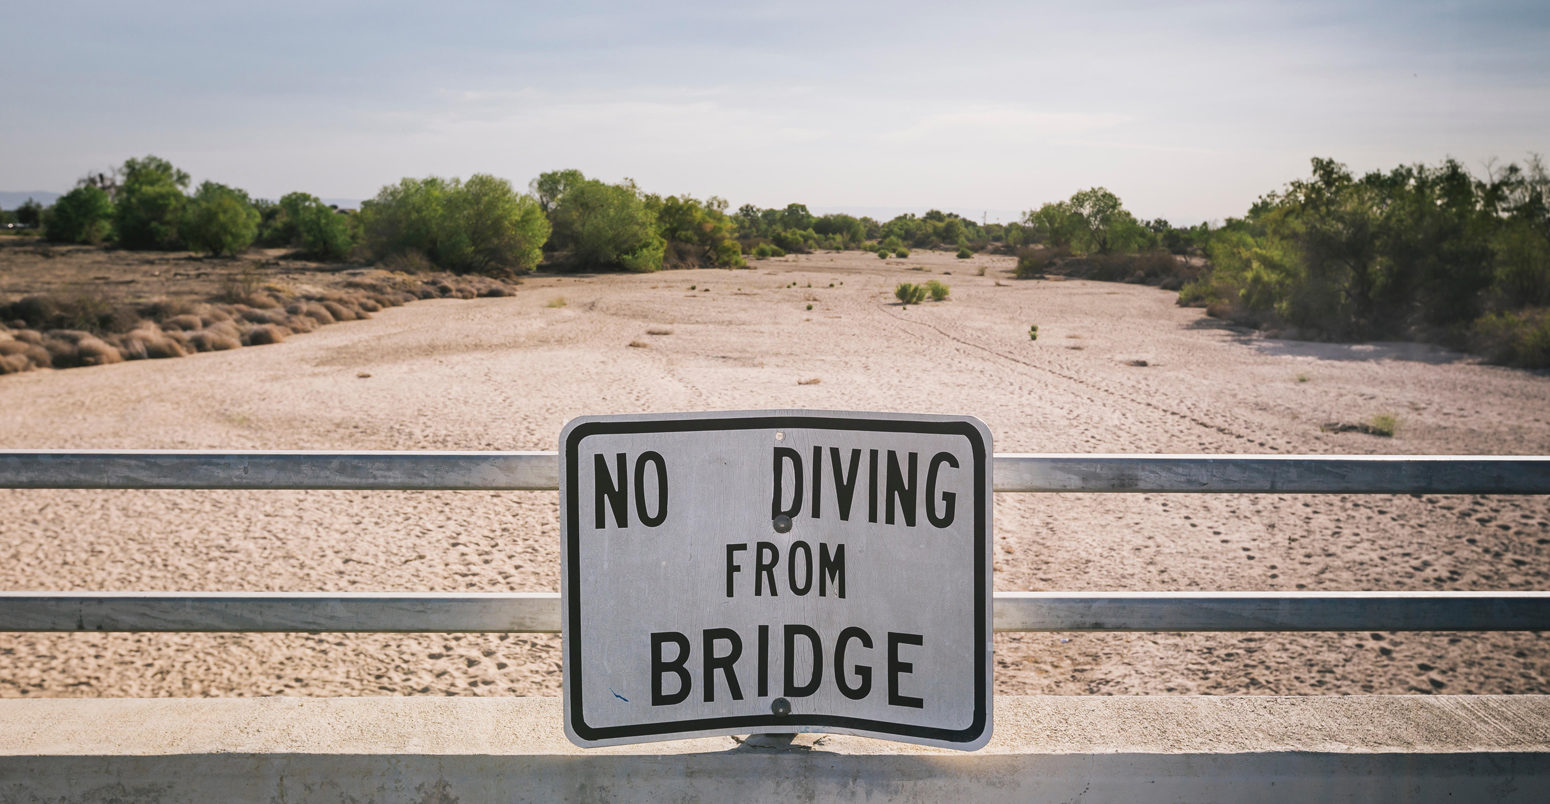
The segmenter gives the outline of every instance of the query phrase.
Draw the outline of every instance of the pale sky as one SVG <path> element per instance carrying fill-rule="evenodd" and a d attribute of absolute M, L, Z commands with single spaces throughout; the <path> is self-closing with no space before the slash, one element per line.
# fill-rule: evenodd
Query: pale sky
<path fill-rule="evenodd" d="M 1550 149 L 1550 4 L 1541 2 L 1031 3 L 585 3 L 547 4 L 435 2 L 76 2 L 54 0 L 0 5 L 0 190 L 68 190 L 81 175 L 153 152 L 193 174 L 273 198 L 297 189 L 328 198 L 366 198 L 402 176 L 496 174 L 522 187 L 541 171 L 572 167 L 610 181 L 632 176 L 647 191 L 722 196 L 733 204 L 849 209 L 880 216 L 935 207 L 1000 220 L 1090 186 L 1107 186 L 1140 216 L 1187 222 L 1241 215 L 1255 198 L 1307 173 L 1310 156 L 1332 156 L 1359 171 L 1454 156 L 1478 172 L 1487 159 L 1518 160 Z"/>

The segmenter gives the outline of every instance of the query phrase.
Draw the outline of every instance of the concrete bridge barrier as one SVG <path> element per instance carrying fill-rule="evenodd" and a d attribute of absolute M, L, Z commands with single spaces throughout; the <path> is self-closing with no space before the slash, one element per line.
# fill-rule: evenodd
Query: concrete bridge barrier
<path fill-rule="evenodd" d="M 721 738 L 582 750 L 563 736 L 559 699 L 418 698 L 66 699 L 0 701 L 0 802 L 139 802 L 820 801 L 1297 801 L 1437 801 L 1544 802 L 1550 794 L 1550 696 L 1204 697 L 1000 697 L 996 702 L 994 739 L 983 751 L 965 753 L 837 735 L 801 735 L 788 748 L 760 748 Z"/>

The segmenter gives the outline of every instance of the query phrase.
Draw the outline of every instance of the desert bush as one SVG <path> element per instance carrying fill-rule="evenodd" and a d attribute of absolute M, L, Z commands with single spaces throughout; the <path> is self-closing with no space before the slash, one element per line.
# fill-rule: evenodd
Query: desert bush
<path fill-rule="evenodd" d="M 364 244 L 372 256 L 391 270 L 417 271 L 434 266 L 461 273 L 504 275 L 530 272 L 542 258 L 542 247 L 550 235 L 550 225 L 534 198 L 515 192 L 508 181 L 477 173 L 466 182 L 431 177 L 424 179 L 404 179 L 398 184 L 382 188 L 374 199 L 365 203 L 359 215 Z"/>
<path fill-rule="evenodd" d="M 974 253 L 966 246 L 960 246 L 956 253 L 956 259 L 968 259 L 972 258 Z"/>
<path fill-rule="evenodd" d="M 306 256 L 323 261 L 341 261 L 349 257 L 355 245 L 356 235 L 352 224 L 353 216 L 340 212 L 308 193 L 294 192 L 282 197 L 277 206 L 277 214 L 261 238 L 266 244 L 295 248 Z"/>
<path fill-rule="evenodd" d="M 899 283 L 896 287 L 894 294 L 902 305 L 919 304 L 924 300 L 928 292 L 927 286 L 910 283 Z"/>
<path fill-rule="evenodd" d="M 43 226 L 45 239 L 55 242 L 98 244 L 108 239 L 112 229 L 113 206 L 108 194 L 100 188 L 92 185 L 81 185 L 62 196 L 45 212 Z"/>
<path fill-rule="evenodd" d="M 1398 423 L 1397 417 L 1391 413 L 1380 413 L 1370 417 L 1364 432 L 1381 437 L 1393 437 L 1397 431 Z"/>
<path fill-rule="evenodd" d="M 282 327 L 271 324 L 264 324 L 253 327 L 242 336 L 242 344 L 250 346 L 276 344 L 283 341 L 288 332 Z"/>
<path fill-rule="evenodd" d="M 761 243 L 753 248 L 753 256 L 757 259 L 763 259 L 773 257 L 783 257 L 786 253 L 783 249 L 770 243 Z"/>
<path fill-rule="evenodd" d="M 1036 247 L 1026 247 L 1019 251 L 1014 275 L 1019 279 L 1041 279 L 1045 277 L 1054 259 L 1060 252 Z"/>
<path fill-rule="evenodd" d="M 784 228 L 771 232 L 771 239 L 774 244 L 789 253 L 808 253 L 818 245 L 818 236 L 810 229 Z"/>
<path fill-rule="evenodd" d="M 659 270 L 662 265 L 666 242 L 656 231 L 656 218 L 633 182 L 611 185 L 596 180 L 584 179 L 567 186 L 556 202 L 552 216 L 555 249 L 567 251 L 571 266 L 580 269 L 622 269 L 640 272 Z"/>
<path fill-rule="evenodd" d="M 1550 308 L 1541 307 L 1511 312 L 1501 312 L 1488 315 L 1475 322 L 1470 332 L 1470 346 L 1494 362 L 1517 367 L 1539 369 L 1550 368 Z"/>
<path fill-rule="evenodd" d="M 879 249 L 876 253 L 879 259 L 883 259 L 885 260 L 891 255 L 887 250 Z"/>
<path fill-rule="evenodd" d="M 231 256 L 242 252 L 251 246 L 258 233 L 259 213 L 245 193 L 218 183 L 206 181 L 202 183 L 193 197 L 186 205 L 179 230 L 184 242 L 191 250 L 217 256 Z"/>
<path fill-rule="evenodd" d="M 129 332 L 118 335 L 113 340 L 126 360 L 151 359 L 159 359 L 183 356 L 186 352 L 182 341 L 174 338 L 159 328 L 152 322 L 144 322 Z"/>
<path fill-rule="evenodd" d="M 948 285 L 937 280 L 932 279 L 926 283 L 925 287 L 932 300 L 938 302 L 946 300 L 950 293 L 950 289 Z"/>
<path fill-rule="evenodd" d="M 189 182 L 189 176 L 166 161 L 154 156 L 127 159 L 122 169 L 123 178 L 116 197 L 114 221 L 119 245 L 128 248 L 149 249 L 160 248 L 165 249 L 176 248 L 181 242 L 178 229 L 187 200 L 183 192 Z"/>
<path fill-rule="evenodd" d="M 39 330 L 81 330 L 99 334 L 125 331 L 134 325 L 141 317 L 133 306 L 118 304 L 101 297 L 85 294 L 62 296 L 44 294 L 28 296 L 9 303 L 0 304 L 0 321 L 21 321 L 23 328 Z"/>
<path fill-rule="evenodd" d="M 221 328 L 212 328 L 192 332 L 187 335 L 188 343 L 199 352 L 205 352 L 222 351 L 239 348 L 241 344 L 240 336 Z"/>
<path fill-rule="evenodd" d="M 1030 325 L 1028 333 L 1031 341 L 1037 341 L 1039 336 L 1039 327 L 1036 323 L 1032 325 Z"/>
<path fill-rule="evenodd" d="M 910 254 L 909 248 L 899 247 L 894 251 L 894 255 L 898 258 L 907 258 Z"/>

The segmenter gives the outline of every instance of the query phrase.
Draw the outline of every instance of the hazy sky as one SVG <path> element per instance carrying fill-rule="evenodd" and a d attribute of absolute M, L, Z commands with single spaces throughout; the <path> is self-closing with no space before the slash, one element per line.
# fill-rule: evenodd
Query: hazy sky
<path fill-rule="evenodd" d="M 48 2 L 0 5 L 0 190 L 64 190 L 85 174 L 149 152 L 169 159 L 199 180 L 214 179 L 269 198 L 300 189 L 323 197 L 364 198 L 401 176 L 495 174 L 522 186 L 541 171 L 573 166 L 608 181 L 632 176 L 647 190 L 774 206 L 800 200 L 817 209 L 945 209 L 1002 219 L 1091 185 L 1108 186 L 1138 215 L 1186 222 L 1241 214 L 1256 197 L 1306 173 L 1311 155 L 1333 156 L 1359 170 L 1455 156 L 1476 170 L 1492 155 L 1513 161 L 1550 149 L 1550 4 L 1542 2 L 1226 3 L 846 3 L 842 2 L 559 4 L 428 2 Z"/>

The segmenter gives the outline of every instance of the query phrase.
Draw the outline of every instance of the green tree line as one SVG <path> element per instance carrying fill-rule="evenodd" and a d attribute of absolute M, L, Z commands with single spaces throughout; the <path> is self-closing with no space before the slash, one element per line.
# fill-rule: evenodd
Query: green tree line
<path fill-rule="evenodd" d="M 1182 289 L 1180 303 L 1204 305 L 1212 314 L 1254 325 L 1275 327 L 1304 338 L 1349 339 L 1398 338 L 1433 342 L 1482 351 L 1499 362 L 1530 367 L 1550 367 L 1550 175 L 1536 156 L 1522 166 L 1491 167 L 1483 178 L 1473 175 L 1454 159 L 1435 165 L 1406 165 L 1357 177 L 1343 164 L 1325 158 L 1313 158 L 1311 174 L 1261 198 L 1244 216 L 1208 233 L 1209 271 Z"/>
<path fill-rule="evenodd" d="M 544 263 L 557 269 L 651 271 L 667 267 L 741 267 L 746 260 L 824 249 L 858 249 L 905 257 L 911 248 L 954 248 L 962 258 L 984 250 L 1019 254 L 1018 275 L 1035 276 L 1053 268 L 1079 276 L 1152 282 L 1181 289 L 1180 303 L 1203 305 L 1212 314 L 1309 338 L 1407 338 L 1475 348 L 1513 365 L 1550 366 L 1550 179 L 1538 157 L 1475 176 L 1454 160 L 1356 175 L 1335 160 L 1314 158 L 1311 174 L 1261 198 L 1245 215 L 1218 226 L 1173 227 L 1164 219 L 1139 219 L 1108 189 L 1096 186 L 1028 211 L 1017 222 L 986 224 L 940 209 L 884 221 L 844 214 L 815 215 L 801 202 L 767 210 L 749 204 L 730 212 L 724 199 L 645 193 L 632 181 L 608 183 L 569 169 L 542 173 L 523 192 L 496 176 L 406 178 L 385 187 L 356 212 L 338 210 L 305 193 L 290 193 L 276 202 L 253 198 L 239 189 L 206 180 L 190 192 L 190 175 L 157 156 L 128 159 L 118 170 L 89 176 L 45 210 L 32 203 L 6 216 L 40 222 L 48 240 L 233 255 L 255 245 L 290 249 L 317 260 L 372 260 L 393 266 L 503 275 L 525 273 Z"/>

